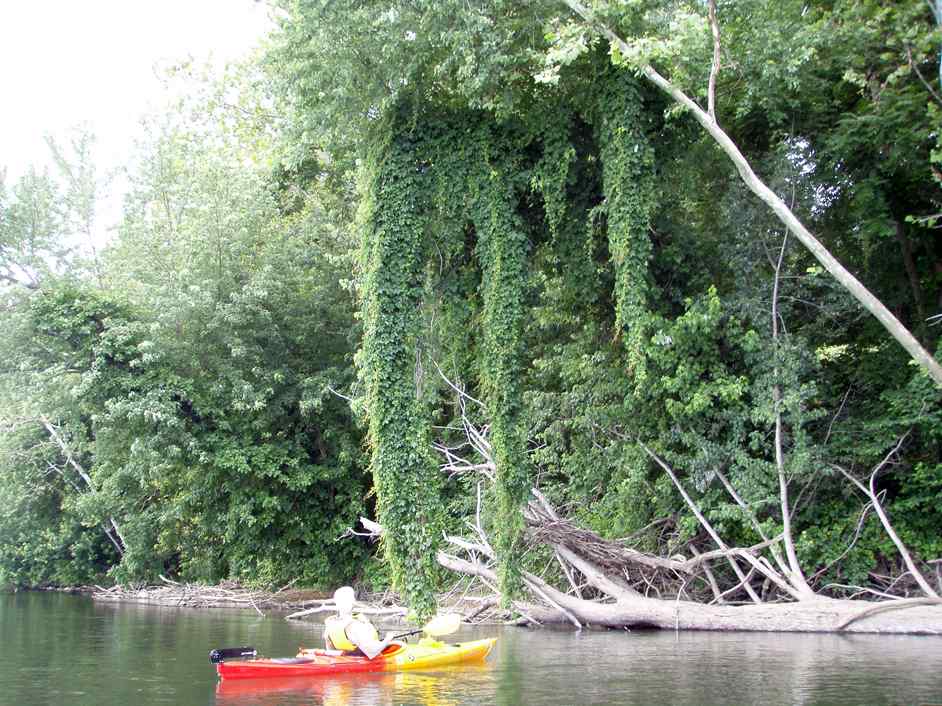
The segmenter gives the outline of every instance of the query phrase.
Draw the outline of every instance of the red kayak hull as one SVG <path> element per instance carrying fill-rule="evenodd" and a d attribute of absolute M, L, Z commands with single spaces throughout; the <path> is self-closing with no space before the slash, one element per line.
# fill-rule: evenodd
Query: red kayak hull
<path fill-rule="evenodd" d="M 341 656 L 314 656 L 297 663 L 289 663 L 277 660 L 258 659 L 245 662 L 217 663 L 217 671 L 220 677 L 228 679 L 285 678 L 339 674 L 387 671 L 388 667 L 383 659 L 370 660 L 363 657 Z"/>
<path fill-rule="evenodd" d="M 488 638 L 464 643 L 450 644 L 424 638 L 417 644 L 394 644 L 387 647 L 382 654 L 371 660 L 361 656 L 348 656 L 322 650 L 302 650 L 297 657 L 282 659 L 254 659 L 243 661 L 221 662 L 216 665 L 218 674 L 224 679 L 261 679 L 326 676 L 343 674 L 433 669 L 443 666 L 484 660 L 493 648 L 496 638 Z"/>

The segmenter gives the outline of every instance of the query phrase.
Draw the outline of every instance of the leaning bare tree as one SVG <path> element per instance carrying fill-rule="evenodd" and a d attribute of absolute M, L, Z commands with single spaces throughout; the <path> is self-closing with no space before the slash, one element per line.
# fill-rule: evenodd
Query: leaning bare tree
<path fill-rule="evenodd" d="M 21 430 L 40 428 L 44 431 L 35 444 L 13 452 L 11 464 L 25 468 L 35 467 L 37 478 L 44 484 L 47 478 L 57 478 L 77 496 L 85 495 L 95 497 L 99 490 L 97 483 L 80 461 L 65 425 L 42 413 L 32 416 L 18 416 L 0 418 L 0 434 L 14 434 Z M 119 556 L 123 556 L 128 548 L 118 520 L 111 515 L 99 525 Z"/>

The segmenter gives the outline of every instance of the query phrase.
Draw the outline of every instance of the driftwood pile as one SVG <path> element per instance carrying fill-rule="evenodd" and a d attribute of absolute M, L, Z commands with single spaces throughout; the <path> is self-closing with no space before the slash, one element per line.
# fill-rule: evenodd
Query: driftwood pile
<path fill-rule="evenodd" d="M 253 609 L 260 615 L 275 613 L 289 620 L 336 612 L 336 604 L 328 592 L 294 588 L 297 579 L 275 591 L 246 588 L 235 582 L 224 582 L 218 585 L 209 585 L 177 582 L 161 576 L 162 584 L 132 587 L 118 585 L 108 588 L 98 586 L 70 589 L 76 592 L 90 593 L 95 600 L 176 607 Z M 408 609 L 398 604 L 398 597 L 390 592 L 365 595 L 357 604 L 357 612 L 369 615 L 382 621 L 401 622 Z"/>
<path fill-rule="evenodd" d="M 263 609 L 279 612 L 301 610 L 313 603 L 322 601 L 323 594 L 311 591 L 291 590 L 295 580 L 274 592 L 241 587 L 238 583 L 225 583 L 214 586 L 177 582 L 161 576 L 162 584 L 138 587 L 115 586 L 108 588 L 95 586 L 91 596 L 96 600 L 182 607 L 209 608 L 213 607 L 250 608 L 264 616 Z"/>

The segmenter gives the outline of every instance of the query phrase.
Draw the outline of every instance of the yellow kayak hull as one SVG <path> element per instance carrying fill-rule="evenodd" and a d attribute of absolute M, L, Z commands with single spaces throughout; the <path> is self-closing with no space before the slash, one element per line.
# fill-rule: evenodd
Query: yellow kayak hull
<path fill-rule="evenodd" d="M 491 651 L 498 638 L 488 638 L 464 643 L 450 644 L 423 637 L 417 644 L 405 644 L 402 649 L 386 658 L 383 665 L 386 671 L 425 669 L 435 668 L 448 665 L 484 660 Z"/>
<path fill-rule="evenodd" d="M 415 643 L 394 643 L 389 645 L 382 654 L 371 660 L 361 656 L 345 655 L 336 651 L 316 649 L 302 649 L 295 658 L 279 659 L 255 659 L 244 661 L 221 662 L 217 664 L 217 672 L 224 679 L 232 679 L 302 677 L 348 673 L 381 672 L 391 672 L 411 670 L 427 670 L 450 665 L 483 661 L 492 649 L 498 638 L 489 638 L 461 643 L 447 643 L 426 637 Z"/>

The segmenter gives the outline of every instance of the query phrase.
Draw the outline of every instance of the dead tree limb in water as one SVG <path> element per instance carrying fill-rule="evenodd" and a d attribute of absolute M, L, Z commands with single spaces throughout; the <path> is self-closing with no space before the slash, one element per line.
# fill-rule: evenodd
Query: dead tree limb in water
<path fill-rule="evenodd" d="M 644 627 L 666 629 L 738 631 L 813 632 L 841 632 L 942 635 L 942 600 L 931 598 L 902 599 L 877 604 L 856 600 L 842 600 L 819 597 L 815 600 L 754 604 L 741 606 L 704 604 L 686 600 L 668 600 L 645 597 L 620 578 L 564 546 L 556 548 L 562 558 L 602 595 L 596 600 L 582 598 L 557 589 L 540 577 L 524 571 L 524 584 L 549 605 L 541 606 L 515 601 L 515 605 L 532 623 L 619 628 Z M 481 579 L 491 592 L 495 588 L 496 574 L 488 563 L 493 556 L 489 547 L 450 536 L 446 540 L 455 549 L 471 554 L 473 558 L 463 558 L 456 553 L 439 551 L 437 558 L 440 565 L 452 571 Z"/>
<path fill-rule="evenodd" d="M 858 600 L 842 600 L 816 596 L 814 600 L 753 604 L 738 606 L 699 603 L 687 600 L 669 600 L 646 597 L 625 582 L 621 575 L 588 559 L 577 551 L 560 544 L 553 549 L 600 594 L 596 599 L 581 598 L 555 588 L 544 579 L 524 572 L 525 584 L 548 604 L 542 608 L 528 604 L 527 613 L 541 624 L 566 624 L 617 628 L 648 627 L 665 629 L 806 632 L 850 632 L 942 635 L 942 600 L 931 598 L 905 599 L 876 604 Z M 445 538 L 456 553 L 440 551 L 437 557 L 440 564 L 449 570 L 483 579 L 492 591 L 496 575 L 489 565 L 487 548 L 456 538 Z M 474 554 L 476 559 L 460 557 L 462 551 Z M 731 549 L 744 555 L 749 550 Z M 694 560 L 704 560 L 704 554 Z"/>

